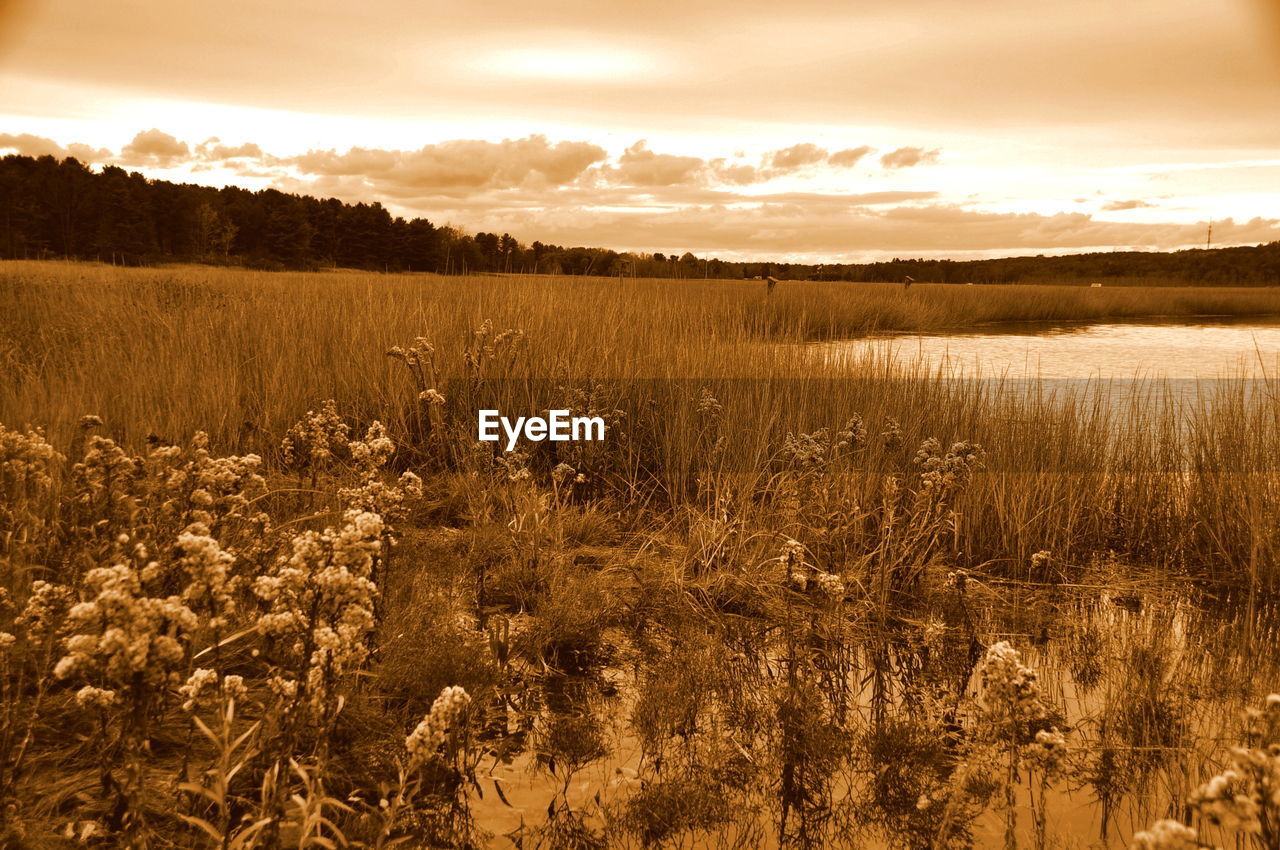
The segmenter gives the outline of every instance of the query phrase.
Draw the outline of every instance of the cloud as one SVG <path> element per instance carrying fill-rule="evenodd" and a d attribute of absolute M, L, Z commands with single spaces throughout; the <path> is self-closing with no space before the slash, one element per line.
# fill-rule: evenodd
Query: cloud
<path fill-rule="evenodd" d="M 50 139 L 33 136 L 0 135 L 9 148 L 32 155 L 76 155 L 87 161 L 110 162 L 132 168 L 167 170 L 186 165 L 193 174 L 222 170 L 258 181 L 271 179 L 296 191 L 306 191 L 307 182 L 368 199 L 458 198 L 464 194 L 522 189 L 557 189 L 576 184 L 644 189 L 644 197 L 634 196 L 633 203 L 681 188 L 738 187 L 760 185 L 803 169 L 848 168 L 872 152 L 868 145 L 832 153 L 809 141 L 765 152 L 753 164 L 740 150 L 731 157 L 705 158 L 654 151 L 643 138 L 612 158 L 603 147 L 586 141 L 551 141 L 541 134 L 497 142 L 474 139 L 455 139 L 426 145 L 414 151 L 355 146 L 347 149 L 313 149 L 301 154 L 280 156 L 265 152 L 259 143 L 224 144 L 216 135 L 192 146 L 155 127 L 136 134 L 118 155 L 80 145 L 63 146 Z"/>
<path fill-rule="evenodd" d="M 714 159 L 709 164 L 710 171 L 718 181 L 725 184 L 740 186 L 750 185 L 761 179 L 760 172 L 753 166 L 742 164 L 729 164 L 723 159 Z"/>
<path fill-rule="evenodd" d="M 118 159 L 119 164 L 131 166 L 147 166 L 167 168 L 178 164 L 190 158 L 190 150 L 188 144 L 155 128 L 137 133 L 131 142 L 124 146 Z"/>
<path fill-rule="evenodd" d="M 867 145 L 844 149 L 831 153 L 815 144 L 806 142 L 770 152 L 763 157 L 762 164 L 771 176 L 790 173 L 811 166 L 823 164 L 839 168 L 851 168 L 873 151 L 873 147 Z"/>
<path fill-rule="evenodd" d="M 779 172 L 787 172 L 796 170 L 803 167 L 823 162 L 828 158 L 828 151 L 812 143 L 801 143 L 783 149 L 774 151 L 766 155 L 765 160 L 767 165 L 772 169 Z"/>
<path fill-rule="evenodd" d="M 938 149 L 928 150 L 918 147 L 902 147 L 880 156 L 880 162 L 883 167 L 893 169 L 912 167 L 919 165 L 937 163 L 940 153 Z"/>
<path fill-rule="evenodd" d="M 838 167 L 851 167 L 855 165 L 866 156 L 871 153 L 873 149 L 869 146 L 863 146 L 846 149 L 832 153 L 828 159 L 829 164 Z"/>
<path fill-rule="evenodd" d="M 708 163 L 699 157 L 655 153 L 648 148 L 646 140 L 641 140 L 625 150 L 618 160 L 618 165 L 611 173 L 616 182 L 637 186 L 666 186 L 695 182 L 703 177 Z"/>
<path fill-rule="evenodd" d="M 1104 211 L 1121 211 L 1148 208 L 1152 208 L 1156 206 L 1146 201 L 1136 200 L 1113 201 L 1105 204 L 1100 208 Z"/>
<path fill-rule="evenodd" d="M 64 147 L 53 140 L 29 134 L 16 134 L 0 133 L 0 150 L 10 150 L 21 155 L 36 157 L 49 155 L 61 159 L 73 157 L 84 163 L 92 163 L 106 161 L 112 157 L 112 152 L 104 148 L 93 148 L 89 145 L 74 143 Z"/>
<path fill-rule="evenodd" d="M 332 151 L 310 151 L 302 155 L 278 160 L 301 173 L 326 177 L 362 177 L 373 187 L 400 193 L 407 191 L 452 193 L 529 185 L 549 187 L 565 185 L 581 177 L 589 167 L 606 159 L 608 155 L 603 148 L 587 142 L 565 141 L 552 144 L 543 135 L 532 135 L 522 139 L 493 142 L 478 140 L 455 140 L 427 145 L 415 151 L 384 150 L 355 147 L 342 154 Z"/>
<path fill-rule="evenodd" d="M 221 161 L 241 159 L 264 159 L 267 157 L 257 143 L 244 143 L 234 147 L 221 144 L 221 140 L 215 136 L 195 146 L 195 154 L 205 161 Z"/>
<path fill-rule="evenodd" d="M 261 165 L 289 168 L 299 177 L 329 178 L 333 188 L 358 189 L 361 183 L 399 199 L 445 195 L 456 198 L 465 192 L 586 185 L 644 190 L 629 196 L 629 204 L 664 201 L 676 190 L 689 188 L 740 187 L 765 184 L 774 179 L 810 168 L 849 168 L 874 151 L 869 145 L 831 153 L 808 141 L 764 153 L 755 165 L 743 160 L 743 156 L 710 158 L 655 151 L 641 138 L 612 158 L 598 145 L 567 140 L 553 145 L 540 135 L 522 139 L 497 143 L 474 140 L 456 140 L 429 145 L 415 152 L 354 147 L 343 153 L 332 150 L 314 150 L 298 156 L 279 158 L 263 154 L 257 160 Z M 936 160 L 939 151 L 905 147 L 888 155 L 895 168 Z M 211 140 L 197 147 L 208 158 L 235 153 L 252 159 L 259 152 L 255 144 L 227 150 Z M 349 178 L 337 184 L 335 178 Z"/>

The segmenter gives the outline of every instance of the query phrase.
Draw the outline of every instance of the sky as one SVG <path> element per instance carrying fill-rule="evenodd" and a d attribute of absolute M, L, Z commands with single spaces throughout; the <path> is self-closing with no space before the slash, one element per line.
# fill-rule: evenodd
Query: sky
<path fill-rule="evenodd" d="M 1119 249 L 1164 250 L 1205 245 L 1211 220 L 1214 246 L 1280 241 L 1280 0 L 651 0 L 628 2 L 477 0 L 223 0 L 217 3 L 166 3 L 159 0 L 0 0 L 0 153 L 72 155 L 97 167 L 111 163 L 158 178 L 380 202 L 395 213 L 476 231 L 509 232 L 522 241 L 720 257 L 825 262 L 935 256 L 960 258 Z"/>

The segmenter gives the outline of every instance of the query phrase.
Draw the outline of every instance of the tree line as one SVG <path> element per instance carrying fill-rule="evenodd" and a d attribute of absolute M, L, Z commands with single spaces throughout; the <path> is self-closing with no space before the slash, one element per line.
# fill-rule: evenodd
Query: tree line
<path fill-rule="evenodd" d="M 1280 285 L 1280 241 L 1261 246 L 1172 252 L 1117 252 L 968 261 L 905 259 L 871 263 L 814 265 L 779 262 L 737 262 L 698 257 L 690 252 L 622 253 L 604 248 L 521 242 L 508 233 L 469 233 L 423 219 L 394 216 L 378 203 L 348 203 L 267 189 L 217 188 L 157 180 L 110 165 L 96 172 L 76 159 L 11 155 L 0 158 L 0 256 L 8 259 L 66 257 L 133 265 L 172 261 L 192 261 L 277 269 L 353 268 L 402 272 L 552 274 L 718 279 L 768 277 L 807 280 L 902 282 L 907 275 L 919 281 L 958 283 L 1012 283 L 1044 280 L 1137 278 L 1224 285 Z"/>

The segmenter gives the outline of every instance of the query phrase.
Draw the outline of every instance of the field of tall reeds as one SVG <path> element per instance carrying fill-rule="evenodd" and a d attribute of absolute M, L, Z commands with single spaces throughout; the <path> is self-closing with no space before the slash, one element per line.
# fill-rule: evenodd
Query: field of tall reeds
<path fill-rule="evenodd" d="M 807 344 L 891 329 L 935 329 L 1006 320 L 1280 314 L 1280 290 L 865 285 L 738 282 L 251 273 L 200 268 L 124 270 L 92 265 L 11 263 L 0 266 L 0 766 L 0 829 L 8 846 L 359 847 L 827 847 L 1093 846 L 1193 847 L 1237 836 L 1249 846 L 1275 847 L 1277 708 L 1238 719 L 1280 675 L 1270 611 L 1280 574 L 1280 409 L 1270 382 L 1214 382 L 1199 398 L 1165 397 L 1159 384 L 1117 397 L 1090 383 L 1041 386 L 963 379 L 877 353 L 825 361 Z M 479 408 L 524 416 L 555 408 L 606 420 L 603 443 L 525 443 L 512 453 L 474 439 Z"/>

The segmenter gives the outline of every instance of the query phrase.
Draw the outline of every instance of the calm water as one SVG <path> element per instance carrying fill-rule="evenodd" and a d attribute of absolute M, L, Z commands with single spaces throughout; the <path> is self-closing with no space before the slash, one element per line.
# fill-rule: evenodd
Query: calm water
<path fill-rule="evenodd" d="M 1069 736 L 1073 768 L 1071 776 L 1054 784 L 1048 798 L 1050 846 L 1075 850 L 1120 850 L 1134 832 L 1169 814 L 1189 791 L 1217 771 L 1229 744 L 1239 740 L 1242 713 L 1280 685 L 1276 611 L 1261 610 L 1252 624 L 1158 582 L 1129 587 L 1124 594 L 1076 586 L 1024 594 L 1006 588 L 970 611 L 985 636 L 1018 640 Z M 479 824 L 501 836 L 543 819 L 553 799 L 580 812 L 598 826 L 600 805 L 620 804 L 663 775 L 651 756 L 671 743 L 646 740 L 633 723 L 638 702 L 653 680 L 616 667 L 557 691 L 574 697 L 558 708 L 574 722 L 572 739 L 593 738 L 601 744 L 573 771 L 548 775 L 544 760 L 527 753 L 507 763 L 491 762 L 481 767 L 482 785 L 502 789 L 474 802 Z M 930 762 L 912 750 L 864 751 L 880 722 L 901 730 L 920 721 L 910 706 L 929 676 L 909 629 L 895 634 L 867 635 L 856 653 L 857 696 L 850 723 L 868 760 L 839 769 L 829 788 L 834 806 L 854 813 L 859 826 L 842 845 L 886 850 L 914 846 L 893 828 L 918 807 L 917 795 L 932 770 Z M 1002 818 L 989 810 L 968 823 L 974 848 L 1002 848 Z M 760 834 L 743 846 L 778 848 L 767 812 L 774 800 L 767 794 L 758 798 Z M 1034 846 L 1025 783 L 1018 791 L 1019 847 Z M 954 634 L 935 650 L 935 662 L 966 653 L 965 638 Z M 692 833 L 670 846 L 694 848 L 724 846 L 707 833 Z M 892 761 L 901 787 L 876 786 L 875 775 Z M 891 708 L 877 719 L 872 681 L 882 687 Z M 754 818 L 744 808 L 739 824 L 718 824 L 711 830 L 732 833 Z M 696 762 L 704 757 L 693 737 L 683 742 Z M 926 737 L 940 730 L 923 722 L 917 731 Z"/>
<path fill-rule="evenodd" d="M 1259 378 L 1280 376 L 1280 319 L 1236 321 L 1221 317 L 1188 321 L 1133 321 L 1105 324 L 1053 323 L 1019 323 L 942 333 L 889 335 L 819 345 L 825 356 L 836 358 L 875 346 L 889 349 L 901 360 L 918 359 L 960 377 L 1070 379 L 1154 379 Z"/>

